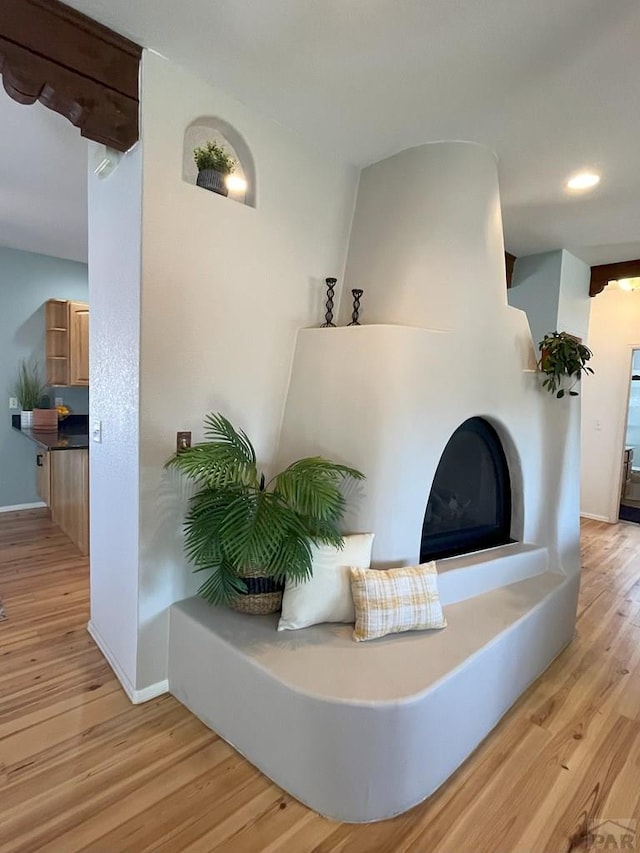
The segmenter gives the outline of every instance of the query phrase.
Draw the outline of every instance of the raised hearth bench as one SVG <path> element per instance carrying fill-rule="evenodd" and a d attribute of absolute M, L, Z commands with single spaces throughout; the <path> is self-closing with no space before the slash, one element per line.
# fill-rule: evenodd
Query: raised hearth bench
<path fill-rule="evenodd" d="M 525 689 L 545 670 L 573 636 L 579 577 L 550 570 L 547 550 L 535 546 L 516 544 L 439 562 L 441 595 L 449 625 L 443 631 L 400 634 L 361 644 L 350 639 L 353 626 L 327 624 L 292 632 L 276 632 L 277 616 L 249 616 L 210 606 L 199 598 L 189 598 L 170 607 L 169 684 L 171 693 L 271 779 L 304 804 L 329 818 L 350 822 L 377 821 L 402 813 L 432 794 L 470 754 Z"/>

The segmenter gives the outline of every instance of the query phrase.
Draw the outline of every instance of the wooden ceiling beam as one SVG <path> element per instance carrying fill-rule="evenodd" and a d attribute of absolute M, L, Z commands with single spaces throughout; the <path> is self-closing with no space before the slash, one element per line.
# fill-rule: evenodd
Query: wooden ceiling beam
<path fill-rule="evenodd" d="M 589 296 L 594 297 L 603 291 L 609 281 L 630 278 L 640 277 L 640 259 L 602 265 L 592 266 L 591 271 L 590 287 Z"/>
<path fill-rule="evenodd" d="M 512 282 L 513 270 L 515 262 L 518 259 L 514 255 L 510 253 L 505 251 L 505 258 L 506 276 L 507 288 L 510 289 Z"/>
<path fill-rule="evenodd" d="M 139 106 L 138 79 L 141 47 L 98 23 L 55 0 L 0 0 L 0 72 L 6 92 L 19 103 L 32 104 L 37 100 L 65 117 L 80 129 L 81 135 L 120 151 L 126 151 L 137 142 L 139 135 L 138 116 Z"/>

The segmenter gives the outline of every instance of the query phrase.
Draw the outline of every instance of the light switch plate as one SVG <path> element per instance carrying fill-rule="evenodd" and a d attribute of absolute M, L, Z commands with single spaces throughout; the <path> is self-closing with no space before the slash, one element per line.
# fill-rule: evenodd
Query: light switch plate
<path fill-rule="evenodd" d="M 101 420 L 97 419 L 91 419 L 91 433 L 92 441 L 98 443 L 102 443 L 102 424 Z"/>

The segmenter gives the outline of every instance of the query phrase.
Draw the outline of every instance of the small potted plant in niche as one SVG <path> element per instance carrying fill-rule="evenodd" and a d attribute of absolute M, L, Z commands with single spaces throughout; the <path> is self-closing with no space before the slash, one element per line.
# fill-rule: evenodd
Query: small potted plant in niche
<path fill-rule="evenodd" d="M 244 613 L 271 613 L 280 609 L 285 579 L 304 580 L 312 575 L 311 545 L 324 543 L 340 547 L 344 543 L 338 527 L 346 508 L 346 501 L 339 487 L 342 480 L 360 480 L 365 476 L 357 470 L 320 457 L 303 458 L 293 463 L 267 483 L 257 467 L 255 450 L 245 433 L 237 430 L 221 414 L 210 414 L 205 419 L 205 435 L 210 440 L 176 453 L 168 462 L 196 483 L 200 490 L 192 497 L 185 524 L 185 550 L 195 570 L 209 573 L 197 592 L 212 604 L 226 604 Z"/>
<path fill-rule="evenodd" d="M 194 148 L 194 159 L 198 169 L 196 185 L 227 197 L 229 191 L 226 182 L 226 177 L 234 171 L 236 162 L 223 146 L 214 141 L 209 141 L 202 146 Z"/>
<path fill-rule="evenodd" d="M 541 385 L 560 400 L 567 393 L 571 396 L 578 396 L 578 392 L 573 389 L 583 374 L 594 374 L 593 369 L 586 364 L 594 353 L 576 337 L 566 332 L 555 332 L 545 335 L 538 345 L 541 355 L 537 365 L 546 377 Z M 573 381 L 568 388 L 562 388 L 564 377 L 572 377 Z"/>
<path fill-rule="evenodd" d="M 20 424 L 22 429 L 31 428 L 33 419 L 33 410 L 38 407 L 45 390 L 37 364 L 23 359 L 20 364 L 16 381 L 13 387 L 13 394 L 17 399 L 21 407 Z"/>

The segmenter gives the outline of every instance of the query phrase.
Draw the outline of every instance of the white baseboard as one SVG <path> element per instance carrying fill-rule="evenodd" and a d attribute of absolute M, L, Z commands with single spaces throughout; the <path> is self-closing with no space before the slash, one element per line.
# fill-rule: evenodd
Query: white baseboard
<path fill-rule="evenodd" d="M 610 523 L 612 524 L 617 523 L 618 519 L 612 520 L 611 518 L 595 514 L 587 513 L 582 511 L 579 515 L 583 518 Z"/>
<path fill-rule="evenodd" d="M 39 508 L 45 507 L 47 505 L 42 501 L 36 501 L 38 502 L 27 503 L 0 507 L 0 513 L 14 512 Z"/>
<path fill-rule="evenodd" d="M 141 704 L 163 694 L 168 692 L 168 680 L 166 679 L 148 686 L 142 689 L 136 689 L 131 682 L 120 666 L 106 643 L 93 623 L 90 620 L 87 625 L 88 632 L 93 639 L 110 666 L 128 697 L 133 704 Z"/>
<path fill-rule="evenodd" d="M 168 679 L 164 679 L 163 681 L 157 682 L 135 692 L 134 698 L 131 700 L 135 704 L 140 704 L 151 700 L 159 696 L 169 692 Z"/>

